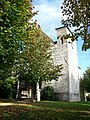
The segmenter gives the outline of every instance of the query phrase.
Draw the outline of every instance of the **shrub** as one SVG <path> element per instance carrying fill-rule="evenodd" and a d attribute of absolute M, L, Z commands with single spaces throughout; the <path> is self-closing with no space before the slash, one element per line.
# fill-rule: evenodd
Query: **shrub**
<path fill-rule="evenodd" d="M 41 100 L 54 100 L 54 90 L 52 86 L 47 86 L 43 88 L 41 92 Z"/>

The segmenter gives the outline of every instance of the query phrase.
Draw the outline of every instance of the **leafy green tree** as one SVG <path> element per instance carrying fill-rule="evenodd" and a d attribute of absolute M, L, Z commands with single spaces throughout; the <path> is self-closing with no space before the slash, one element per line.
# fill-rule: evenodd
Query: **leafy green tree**
<path fill-rule="evenodd" d="M 83 75 L 83 78 L 81 80 L 81 89 L 82 87 L 84 91 L 90 92 L 90 67 L 88 68 L 87 69 Z"/>
<path fill-rule="evenodd" d="M 16 59 L 19 59 L 20 55 L 23 50 L 25 42 L 26 41 L 28 36 L 27 32 L 28 24 L 30 25 L 31 24 L 27 21 L 31 19 L 35 13 L 33 12 L 32 11 L 33 7 L 30 1 L 28 0 L 0 0 L 0 80 L 3 80 L 11 76 L 13 63 L 14 63 Z"/>
<path fill-rule="evenodd" d="M 19 76 L 19 81 L 25 81 L 26 86 L 29 87 L 27 86 L 32 86 L 32 85 L 36 86 L 36 94 L 37 92 L 36 96 L 38 102 L 39 99 L 41 97 L 37 94 L 39 94 L 38 89 L 39 91 L 38 83 L 42 83 L 42 81 L 46 81 L 57 80 L 60 75 L 61 75 L 62 65 L 55 66 L 53 62 L 52 55 L 51 46 L 52 48 L 51 43 L 51 38 L 49 38 L 46 34 L 42 32 L 41 28 L 40 28 L 35 25 L 35 27 L 33 24 L 33 30 L 31 30 L 31 25 L 30 27 L 28 31 L 28 32 L 30 36 L 26 42 L 25 45 L 24 51 L 22 52 L 22 56 L 20 60 L 18 62 L 17 67 L 17 69 L 18 67 L 17 72 Z"/>
<path fill-rule="evenodd" d="M 51 47 L 49 37 L 45 35 L 40 28 L 38 29 L 36 24 L 31 22 L 32 17 L 37 13 L 35 12 L 33 12 L 33 7 L 31 2 L 28 1 L 30 0 L 1 0 L 0 3 L 0 80 L 2 84 L 2 86 L 0 86 L 0 88 L 3 88 L 4 84 L 6 89 L 10 88 L 12 87 L 8 87 L 9 83 L 7 80 L 9 78 L 13 75 L 14 76 L 18 76 L 19 80 L 24 80 L 28 83 L 33 83 L 33 84 L 38 82 L 51 80 L 53 79 L 57 80 L 57 79 L 61 74 L 61 69 L 62 69 L 61 65 L 59 66 L 54 66 L 53 62 L 51 58 Z"/>
<path fill-rule="evenodd" d="M 29 22 L 36 13 L 37 12 L 33 12 L 33 6 L 31 2 L 33 1 L 31 0 L 0 0 L 0 93 L 2 93 L 2 95 L 0 97 L 8 98 L 12 96 L 15 92 L 14 88 L 13 90 L 13 86 L 15 86 L 13 82 L 16 82 L 13 80 L 15 79 L 10 79 L 12 75 L 14 76 L 15 75 L 17 76 L 18 74 L 13 74 L 13 72 L 15 67 L 13 66 L 17 66 L 17 61 L 21 60 L 21 56 L 23 51 L 24 51 L 25 42 L 28 38 L 28 34 L 27 29 L 32 23 Z M 20 69 L 22 69 L 21 67 Z M 12 82 L 10 82 L 11 80 Z"/>
<path fill-rule="evenodd" d="M 84 50 L 88 50 L 86 49 L 90 48 L 90 0 L 64 0 L 63 5 L 61 8 L 64 10 L 62 12 L 65 17 L 66 14 L 67 18 L 66 20 L 62 20 L 62 23 L 67 26 L 69 27 L 73 27 L 71 26 L 75 27 L 75 29 L 73 33 L 72 40 L 73 42 L 73 40 L 78 38 L 80 36 L 83 40 L 84 41 L 83 44 L 82 49 Z"/>
<path fill-rule="evenodd" d="M 52 59 L 51 44 L 51 40 L 46 34 L 42 32 L 41 28 L 37 28 L 34 26 L 35 27 L 33 31 L 29 31 L 30 38 L 26 41 L 25 46 L 26 44 L 24 52 L 22 53 L 22 57 L 21 61 L 23 61 L 18 65 L 23 66 L 21 67 L 23 68 L 18 71 L 19 77 L 19 79 L 23 79 L 27 82 L 34 84 L 38 82 L 46 81 L 57 80 L 60 75 L 61 75 L 62 65 L 54 66 L 53 60 Z M 24 64 L 21 63 L 23 62 Z"/>
<path fill-rule="evenodd" d="M 16 85 L 17 81 L 15 77 L 10 77 L 8 78 L 4 81 L 0 80 L 0 98 L 6 98 L 4 99 L 8 98 L 6 99 L 14 98 L 15 100 L 16 94 L 16 88 L 17 86 Z"/>
<path fill-rule="evenodd" d="M 29 37 L 25 43 L 24 49 L 19 60 L 18 59 L 13 67 L 13 71 L 16 77 L 17 74 L 18 76 L 19 81 L 23 81 L 22 80 L 25 82 L 25 86 L 27 87 L 32 86 L 36 86 L 37 83 L 42 83 L 42 81 L 50 81 L 54 79 L 55 80 L 57 80 L 60 75 L 63 75 L 61 74 L 62 66 L 62 65 L 55 66 L 53 62 L 52 56 L 52 52 L 51 50 L 52 44 L 51 46 L 52 41 L 51 38 L 49 38 L 46 34 L 42 32 L 41 28 L 36 26 L 33 22 L 32 26 L 29 27 L 27 31 L 29 35 Z"/>

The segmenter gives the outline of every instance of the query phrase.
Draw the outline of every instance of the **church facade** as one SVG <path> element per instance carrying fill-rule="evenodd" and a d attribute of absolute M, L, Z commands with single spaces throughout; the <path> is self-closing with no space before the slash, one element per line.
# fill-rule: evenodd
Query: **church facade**
<path fill-rule="evenodd" d="M 70 102 L 76 101 L 80 101 L 80 90 L 79 86 L 80 82 L 79 71 L 78 63 L 77 50 L 76 41 L 72 42 L 70 38 L 66 39 L 65 40 L 62 36 L 64 35 L 71 34 L 71 31 L 66 27 L 59 27 L 61 28 L 56 28 L 57 34 L 57 42 L 54 42 L 52 48 L 52 55 L 53 61 L 55 65 L 63 64 L 62 76 L 59 77 L 58 81 L 52 80 L 51 82 L 47 83 L 43 83 L 42 88 L 45 86 L 47 86 L 49 83 L 52 87 L 53 86 L 55 92 L 55 96 L 56 100 L 65 101 L 72 101 Z"/>

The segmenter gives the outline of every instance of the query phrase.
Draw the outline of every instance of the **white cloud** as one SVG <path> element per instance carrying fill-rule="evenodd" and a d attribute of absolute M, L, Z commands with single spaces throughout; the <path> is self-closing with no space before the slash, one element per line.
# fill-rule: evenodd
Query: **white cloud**
<path fill-rule="evenodd" d="M 47 0 L 39 0 L 39 4 L 36 4 L 35 6 L 35 10 L 38 10 L 39 12 L 37 16 L 36 15 L 34 19 L 36 19 L 40 25 L 44 32 L 46 32 L 48 35 L 53 37 L 53 39 L 56 35 L 55 27 L 56 29 L 56 27 L 60 27 L 61 23 L 61 16 L 62 18 L 61 14 L 62 16 L 60 9 L 59 8 L 59 4 L 57 4 L 58 2 L 58 0 L 56 0 L 56 3 L 55 0 L 51 0 L 53 1 L 51 2 Z"/>
<path fill-rule="evenodd" d="M 48 4 L 40 4 L 42 5 L 37 5 L 36 8 L 37 11 L 39 8 L 39 12 L 37 16 L 36 15 L 36 19 L 37 19 L 39 23 L 43 23 L 43 25 L 46 24 L 51 24 L 56 22 L 54 21 L 58 21 L 56 20 L 60 21 L 60 13 L 59 9 L 55 8 L 57 7 L 46 5 Z"/>

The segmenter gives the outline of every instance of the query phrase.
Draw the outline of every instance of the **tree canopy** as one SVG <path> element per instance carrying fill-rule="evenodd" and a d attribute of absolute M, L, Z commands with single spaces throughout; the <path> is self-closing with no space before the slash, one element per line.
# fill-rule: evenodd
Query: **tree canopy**
<path fill-rule="evenodd" d="M 51 42 L 50 38 L 43 32 L 42 31 L 40 27 L 36 28 L 34 25 L 33 30 L 34 31 L 28 30 L 28 32 L 30 36 L 26 42 L 25 47 L 25 49 L 22 54 L 21 61 L 23 62 L 22 67 L 23 68 L 18 70 L 19 74 L 18 72 L 19 76 L 19 79 L 23 79 L 27 82 L 31 83 L 35 83 L 44 81 L 57 80 L 60 75 L 61 75 L 62 65 L 54 66 L 53 60 L 52 59 Z M 20 68 L 20 66 L 18 67 Z"/>
<path fill-rule="evenodd" d="M 16 79 L 12 79 L 12 75 L 14 67 L 13 66 L 17 65 L 16 62 L 16 61 L 20 59 L 22 51 L 23 51 L 25 45 L 25 41 L 28 39 L 28 35 L 27 28 L 33 23 L 29 23 L 29 22 L 36 13 L 36 12 L 33 11 L 33 6 L 31 2 L 33 0 L 0 0 L 0 93 L 3 93 L 0 96 L 1 98 L 2 96 L 8 98 L 12 95 L 11 94 L 13 95 L 12 90 L 13 92 L 13 89 L 15 94 L 15 86 L 14 88 L 12 87 L 16 85 Z"/>
<path fill-rule="evenodd" d="M 63 16 L 66 16 L 67 18 L 66 20 L 62 20 L 62 23 L 67 26 L 70 27 L 75 27 L 75 29 L 73 33 L 72 40 L 76 39 L 80 36 L 83 40 L 83 44 L 82 49 L 85 50 L 89 49 L 90 47 L 90 0 L 64 0 L 63 5 L 61 8 L 64 10 L 62 10 Z"/>
<path fill-rule="evenodd" d="M 89 66 L 83 75 L 82 79 L 81 80 L 81 86 L 85 91 L 90 92 L 90 68 Z"/>
<path fill-rule="evenodd" d="M 31 20 L 35 13 L 32 12 L 33 7 L 31 3 L 30 4 L 28 0 L 0 0 L 0 79 L 3 80 L 11 75 L 12 67 L 15 60 L 15 59 L 19 59 L 20 52 L 22 51 L 24 44 L 28 36 L 27 31 L 26 32 L 29 22 L 28 24 L 28 20 Z"/>

